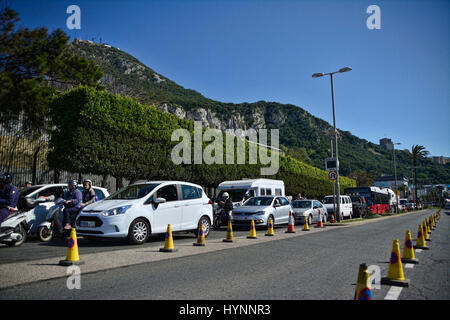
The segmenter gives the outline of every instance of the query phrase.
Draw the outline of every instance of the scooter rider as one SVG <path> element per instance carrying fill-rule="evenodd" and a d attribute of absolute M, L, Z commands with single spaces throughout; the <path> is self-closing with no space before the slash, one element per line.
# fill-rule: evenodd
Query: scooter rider
<path fill-rule="evenodd" d="M 96 195 L 94 190 L 92 187 L 92 181 L 88 179 L 83 180 L 83 184 L 84 190 L 83 190 L 81 208 L 83 208 L 88 205 L 96 201 Z"/>
<path fill-rule="evenodd" d="M 77 188 L 78 184 L 76 180 L 69 180 L 68 185 L 69 190 L 66 193 L 64 197 L 65 201 L 65 207 L 63 211 L 64 220 L 63 223 L 65 224 L 64 229 L 71 229 L 71 221 L 74 221 L 80 210 L 81 210 L 82 196 L 81 192 Z"/>
<path fill-rule="evenodd" d="M 19 194 L 18 189 L 12 183 L 13 176 L 9 173 L 0 173 L 0 227 L 3 222 L 9 215 L 14 209 L 17 205 Z"/>
<path fill-rule="evenodd" d="M 224 209 L 225 219 L 224 219 L 228 224 L 229 215 L 230 213 L 233 209 L 233 203 L 227 192 L 224 192 L 222 195 L 222 200 L 218 203 L 219 207 Z"/>

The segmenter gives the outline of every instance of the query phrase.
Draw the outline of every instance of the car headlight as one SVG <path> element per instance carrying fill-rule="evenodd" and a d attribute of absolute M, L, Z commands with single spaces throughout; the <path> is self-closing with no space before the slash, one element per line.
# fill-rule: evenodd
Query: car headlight
<path fill-rule="evenodd" d="M 265 215 L 265 211 L 259 211 L 254 214 L 256 215 Z"/>
<path fill-rule="evenodd" d="M 125 206 L 119 207 L 104 211 L 101 214 L 106 217 L 111 216 L 115 216 L 120 214 L 124 214 L 131 206 L 132 205 L 129 205 Z"/>

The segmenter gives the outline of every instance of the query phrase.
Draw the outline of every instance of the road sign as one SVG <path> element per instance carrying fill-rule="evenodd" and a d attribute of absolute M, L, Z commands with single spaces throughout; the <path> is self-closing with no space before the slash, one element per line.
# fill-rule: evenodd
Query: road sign
<path fill-rule="evenodd" d="M 335 170 L 331 170 L 330 172 L 329 170 L 328 177 L 329 179 L 335 181 L 333 180 L 337 180 L 337 172 Z"/>
<path fill-rule="evenodd" d="M 328 171 L 337 170 L 339 164 L 338 160 L 334 157 L 330 158 L 326 158 L 325 161 L 325 170 Z"/>

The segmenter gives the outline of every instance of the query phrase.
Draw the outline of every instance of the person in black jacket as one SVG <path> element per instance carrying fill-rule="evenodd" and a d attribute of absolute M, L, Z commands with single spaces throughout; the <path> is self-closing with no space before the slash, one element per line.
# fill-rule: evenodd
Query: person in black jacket
<path fill-rule="evenodd" d="M 230 213 L 233 209 L 233 203 L 227 192 L 224 192 L 222 195 L 222 200 L 218 202 L 219 207 L 224 209 L 224 213 L 225 217 L 224 216 L 224 220 L 228 225 L 228 220 L 230 217 Z"/>
<path fill-rule="evenodd" d="M 83 181 L 83 188 L 82 199 L 81 208 L 83 208 L 92 203 L 96 201 L 96 195 L 94 190 L 92 187 L 92 181 L 88 179 L 87 179 Z"/>
<path fill-rule="evenodd" d="M 8 173 L 0 173 L 0 227 L 2 222 L 7 218 L 17 205 L 19 194 L 18 189 L 12 183 L 12 175 Z"/>

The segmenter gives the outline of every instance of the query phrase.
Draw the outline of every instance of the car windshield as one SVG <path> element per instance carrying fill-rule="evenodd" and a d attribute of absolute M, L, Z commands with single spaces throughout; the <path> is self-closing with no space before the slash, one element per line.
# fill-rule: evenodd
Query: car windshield
<path fill-rule="evenodd" d="M 295 208 L 311 208 L 312 204 L 312 201 L 294 201 L 293 203 L 292 201 L 292 206 Z"/>
<path fill-rule="evenodd" d="M 334 202 L 334 201 L 333 197 L 325 197 L 323 203 L 326 204 L 333 204 Z"/>
<path fill-rule="evenodd" d="M 150 193 L 153 189 L 159 185 L 160 184 L 139 184 L 135 185 L 131 185 L 124 188 L 120 190 L 106 198 L 104 199 L 107 200 L 128 200 L 139 199 L 144 197 Z"/>
<path fill-rule="evenodd" d="M 247 206 L 267 206 L 271 205 L 272 201 L 273 201 L 273 197 L 254 197 L 249 199 L 242 205 Z"/>
<path fill-rule="evenodd" d="M 216 199 L 216 202 L 223 200 L 223 193 L 226 192 L 228 193 L 233 203 L 234 202 L 239 202 L 243 199 L 245 194 L 247 191 L 247 189 L 235 189 L 231 190 L 221 190 L 218 195 Z"/>
<path fill-rule="evenodd" d="M 19 194 L 20 197 L 25 197 L 37 190 L 43 187 L 41 186 L 33 186 L 26 188 L 20 191 Z"/>

